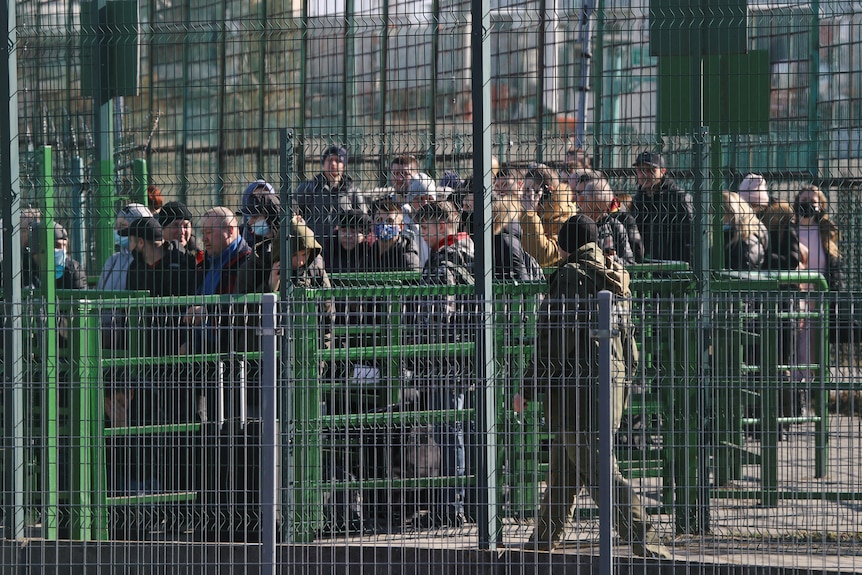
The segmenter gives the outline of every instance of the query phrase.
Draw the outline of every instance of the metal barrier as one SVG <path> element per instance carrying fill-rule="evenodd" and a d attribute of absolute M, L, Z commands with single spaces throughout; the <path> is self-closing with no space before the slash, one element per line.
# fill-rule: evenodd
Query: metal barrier
<path fill-rule="evenodd" d="M 711 370 L 723 378 L 710 390 L 697 383 L 696 304 L 693 278 L 686 266 L 639 266 L 632 269 L 641 364 L 631 383 L 628 423 L 617 435 L 617 450 L 621 468 L 630 478 L 661 479 L 661 506 L 652 513 L 672 514 L 678 533 L 697 533 L 708 527 L 710 498 L 756 497 L 765 505 L 775 505 L 780 498 L 806 496 L 802 493 L 777 492 L 776 441 L 778 426 L 800 420 L 776 415 L 777 373 L 794 369 L 817 370 L 817 412 L 803 419 L 816 424 L 816 476 L 826 473 L 828 440 L 825 390 L 830 376 L 824 362 L 828 329 L 824 297 L 811 296 L 815 308 L 803 313 L 784 310 L 776 303 L 788 294 L 779 287 L 802 282 L 825 286 L 819 274 L 789 273 L 718 276 L 711 284 Z M 32 381 L 44 381 L 44 393 L 32 400 L 34 415 L 45 413 L 42 458 L 33 461 L 34 504 L 42 508 L 42 536 L 92 540 L 128 537 L 108 511 L 183 504 L 196 521 L 224 523 L 247 539 L 260 528 L 256 518 L 211 516 L 208 507 L 237 508 L 258 515 L 257 483 L 241 485 L 242 498 L 219 499 L 226 486 L 201 474 L 207 462 L 191 461 L 185 485 L 120 488 L 110 475 L 112 451 L 145 437 L 166 449 L 182 435 L 206 443 L 208 425 L 252 419 L 240 401 L 232 414 L 227 388 L 246 385 L 252 364 L 261 360 L 260 344 L 235 346 L 230 352 L 186 355 L 152 354 L 147 310 L 188 305 L 258 305 L 251 299 L 118 297 L 118 293 L 58 292 L 57 315 L 70 321 L 63 345 L 45 345 L 61 336 L 44 314 L 33 310 L 27 349 L 30 371 L 56 366 L 54 379 L 35 374 Z M 282 537 L 301 543 L 328 534 L 368 528 L 367 524 L 350 525 L 349 518 L 333 516 L 333 505 L 348 505 L 349 495 L 473 488 L 475 470 L 430 476 L 417 473 L 393 476 L 369 450 L 390 439 L 394 431 L 420 426 L 459 425 L 468 437 L 474 413 L 469 401 L 452 409 L 402 408 L 405 382 L 404 364 L 418 359 L 470 362 L 475 346 L 469 338 L 434 343 L 410 340 L 409 308 L 423 298 L 472 298 L 471 287 L 416 286 L 414 274 L 336 279 L 348 288 L 295 289 L 280 316 L 281 357 L 278 378 L 281 429 Z M 507 490 L 502 516 L 527 520 L 535 516 L 546 467 L 544 448 L 550 438 L 537 402 L 522 415 L 511 410 L 511 399 L 529 375 L 535 337 L 535 311 L 547 286 L 543 283 L 495 285 L 497 427 L 500 438 L 496 488 Z M 216 387 L 215 418 L 170 418 L 105 425 L 110 373 L 121 372 L 126 390 L 141 383 L 128 373 L 150 374 L 180 366 L 197 372 L 187 383 Z M 773 321 L 802 318 L 824 322 L 817 340 L 821 355 L 817 362 L 803 365 L 781 362 Z M 382 322 L 320 324 L 329 321 L 322 304 L 368 301 Z M 106 309 L 126 310 L 125 348 L 107 350 L 102 339 Z M 760 464 L 760 489 L 733 487 L 744 464 Z M 742 434 L 750 425 L 761 425 L 759 455 L 743 447 Z M 252 317 L 260 312 L 253 306 L 233 319 L 256 340 L 260 337 Z M 759 397 L 761 411 L 757 417 L 742 412 L 745 396 Z M 704 499 L 702 487 L 711 469 L 716 481 Z M 755 301 L 758 305 L 742 310 L 740 301 Z M 379 370 L 375 380 L 368 378 L 369 370 Z M 211 457 L 197 444 L 199 457 Z M 322 345 L 329 336 L 339 345 Z M 755 319 L 764 329 L 751 331 Z M 248 463 L 259 473 L 260 462 Z"/>
<path fill-rule="evenodd" d="M 783 425 L 808 421 L 815 423 L 815 476 L 825 478 L 827 465 L 828 425 L 827 395 L 829 372 L 827 367 L 829 322 L 828 303 L 824 295 L 829 286 L 822 274 L 809 272 L 725 272 L 717 275 L 711 284 L 711 293 L 715 298 L 712 323 L 715 384 L 715 481 L 718 487 L 712 492 L 718 497 L 757 498 L 764 506 L 778 504 L 777 443 Z M 807 385 L 814 389 L 813 412 L 808 414 L 779 415 L 779 399 L 783 393 L 795 393 L 790 375 L 800 371 L 812 372 L 817 383 Z M 814 322 L 819 328 L 810 332 L 816 337 L 812 343 L 817 354 L 807 362 L 794 361 L 781 341 L 799 328 L 791 324 L 799 321 Z M 736 489 L 730 484 L 741 477 L 743 463 L 760 464 L 761 489 Z M 754 453 L 743 446 L 744 426 L 757 426 L 760 440 L 760 453 Z M 744 413 L 744 406 L 758 402 L 759 416 Z M 796 498 L 807 495 L 796 493 L 783 496 Z M 799 309 L 800 300 L 808 303 L 805 309 Z"/>

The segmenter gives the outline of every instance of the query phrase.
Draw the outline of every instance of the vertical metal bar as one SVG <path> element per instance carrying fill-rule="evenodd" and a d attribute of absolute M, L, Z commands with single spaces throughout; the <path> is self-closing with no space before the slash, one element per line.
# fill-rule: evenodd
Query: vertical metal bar
<path fill-rule="evenodd" d="M 93 103 L 94 107 L 93 122 L 95 149 L 94 177 L 96 205 L 95 223 L 96 229 L 94 233 L 97 265 L 101 265 L 113 254 L 114 184 L 114 163 L 113 159 L 114 141 L 113 119 L 114 115 L 113 100 L 108 97 L 110 93 L 110 85 L 104 85 L 102 69 L 108 65 L 104 58 L 105 54 L 102 49 L 106 41 L 101 15 L 105 13 L 106 0 L 96 0 L 91 3 L 91 25 L 93 29 L 90 37 L 95 39 L 92 54 Z"/>
<path fill-rule="evenodd" d="M 379 126 L 379 133 L 383 135 L 380 140 L 379 155 L 379 185 L 382 187 L 387 185 L 389 162 L 387 151 L 387 120 L 386 115 L 388 99 L 388 72 L 389 60 L 388 56 L 389 46 L 389 33 L 390 9 L 389 0 L 382 0 L 382 18 L 383 24 L 381 32 L 380 44 L 378 106 Z"/>
<path fill-rule="evenodd" d="M 192 83 L 190 72 L 191 65 L 190 60 L 192 50 L 189 44 L 194 35 L 191 34 L 182 34 L 182 66 L 183 98 L 178 162 L 179 166 L 180 200 L 188 205 L 189 179 L 188 157 L 189 151 L 189 127 L 192 123 L 191 119 L 190 106 L 194 100 L 188 92 L 188 88 Z M 192 2 L 184 2 L 182 6 L 182 24 L 184 30 L 192 30 L 191 14 Z M 151 25 L 155 24 L 156 20 L 151 20 Z"/>
<path fill-rule="evenodd" d="M 224 361 L 219 360 L 217 364 L 217 422 L 220 430 L 227 419 L 225 401 L 225 390 L 224 386 L 225 376 L 225 365 Z"/>
<path fill-rule="evenodd" d="M 104 456 L 103 411 L 104 399 L 100 380 L 99 357 L 99 310 L 86 301 L 80 301 L 72 317 L 71 340 L 74 360 L 72 364 L 72 381 L 79 383 L 72 391 L 70 427 L 71 450 L 70 465 L 70 507 L 71 523 L 70 532 L 72 540 L 107 540 L 107 518 L 106 495 L 104 487 Z"/>
<path fill-rule="evenodd" d="M 308 43 L 309 39 L 308 28 L 308 0 L 302 0 L 301 17 L 299 67 L 300 86 L 299 91 L 299 112 L 295 115 L 297 122 L 294 132 L 295 138 L 291 140 L 296 147 L 295 151 L 291 149 L 290 157 L 296 162 L 292 165 L 291 176 L 295 169 L 299 180 L 305 179 L 305 127 L 307 103 L 307 94 L 306 90 L 307 80 Z"/>
<path fill-rule="evenodd" d="M 598 295 L 598 377 L 598 397 L 599 483 L 599 506 L 600 573 L 608 574 L 612 573 L 613 563 L 613 507 L 614 503 L 613 484 L 613 433 L 612 424 L 613 386 L 611 368 L 611 321 L 612 293 L 603 289 Z"/>
<path fill-rule="evenodd" d="M 436 172 L 436 161 L 438 136 L 437 131 L 438 67 L 440 24 L 441 8 L 439 0 L 432 0 L 431 6 L 432 14 L 432 30 L 429 80 L 430 84 L 427 93 L 427 107 L 429 116 L 427 120 L 430 136 L 428 159 L 426 166 L 432 175 L 439 176 Z"/>
<path fill-rule="evenodd" d="M 591 25 L 593 14 L 595 10 L 594 0 L 584 0 L 581 18 L 579 43 L 581 47 L 581 54 L 579 74 L 578 97 L 576 123 L 576 144 L 579 148 L 584 146 L 587 98 L 590 82 L 590 61 L 591 57 L 590 42 Z"/>
<path fill-rule="evenodd" d="M 225 189 L 226 144 L 229 140 L 226 130 L 226 82 L 227 71 L 226 56 L 227 28 L 230 21 L 229 18 L 226 0 L 220 0 L 218 5 L 219 23 L 219 37 L 217 45 L 217 74 L 218 78 L 217 99 L 217 152 L 215 176 L 216 189 L 215 194 L 215 206 L 224 205 Z"/>
<path fill-rule="evenodd" d="M 547 18 L 547 0 L 539 0 L 539 26 L 537 34 L 537 64 L 535 97 L 536 139 L 536 162 L 544 162 L 544 104 L 545 88 L 544 84 L 546 59 L 545 58 Z"/>
<path fill-rule="evenodd" d="M 807 118 L 808 134 L 807 148 L 808 152 L 807 162 L 812 178 L 820 178 L 819 163 L 819 133 L 818 118 L 819 84 L 820 52 L 820 16 L 819 12 L 820 0 L 811 0 L 811 19 L 809 33 L 808 108 Z"/>
<path fill-rule="evenodd" d="M 238 380 L 239 378 L 239 420 L 241 429 L 245 429 L 248 419 L 247 385 L 247 363 L 244 359 L 240 359 L 237 363 L 237 367 L 239 371 Z"/>
<path fill-rule="evenodd" d="M 262 573 L 273 575 L 277 574 L 277 563 L 276 548 L 277 538 L 278 468 L 279 452 L 277 416 L 278 412 L 276 322 L 277 307 L 276 296 L 272 294 L 263 294 L 261 304 L 262 348 L 261 366 L 262 414 L 261 461 L 261 521 L 262 531 L 261 538 L 262 546 L 261 567 Z"/>
<path fill-rule="evenodd" d="M 39 231 L 42 248 L 42 264 L 39 271 L 41 277 L 42 297 L 46 322 L 44 332 L 44 346 L 42 350 L 43 388 L 37 391 L 42 394 L 43 423 L 40 430 L 44 437 L 43 443 L 42 466 L 43 512 L 46 519 L 43 523 L 43 533 L 56 536 L 58 493 L 58 449 L 59 441 L 57 424 L 58 406 L 57 399 L 58 387 L 58 357 L 57 306 L 55 293 L 54 254 L 55 237 L 53 224 L 54 220 L 54 192 L 52 154 L 52 149 L 46 145 L 36 150 L 36 159 L 39 195 L 43 198 L 43 224 Z"/>
<path fill-rule="evenodd" d="M 258 41 L 259 72 L 258 77 L 258 121 L 256 159 L 255 169 L 257 178 L 265 179 L 264 150 L 266 143 L 266 114 L 267 108 L 266 95 L 269 91 L 267 82 L 266 53 L 266 46 L 269 38 L 268 15 L 268 5 L 267 0 L 261 0 L 259 6 L 259 24 L 261 28 L 261 35 Z"/>
<path fill-rule="evenodd" d="M 489 0 L 471 0 L 472 21 L 471 34 L 471 58 L 473 129 L 473 159 L 475 220 L 475 291 L 480 315 L 477 328 L 476 378 L 477 464 L 477 496 L 479 543 L 480 549 L 495 549 L 502 536 L 497 506 L 498 491 L 497 464 L 496 411 L 495 399 L 497 384 L 496 377 L 493 320 L 493 294 L 492 219 L 491 202 L 493 187 L 491 167 L 491 143 L 490 42 L 491 24 Z"/>
<path fill-rule="evenodd" d="M 593 165 L 604 167 L 602 160 L 602 152 L 600 144 L 606 141 L 603 118 L 603 95 L 605 78 L 604 73 L 604 49 L 605 17 L 603 0 L 597 0 L 596 20 L 596 35 L 597 43 L 594 58 L 594 69 L 597 70 L 595 83 L 593 85 L 594 111 L 593 120 L 594 124 L 593 133 L 594 137 L 599 144 L 594 150 Z"/>
<path fill-rule="evenodd" d="M 282 491 L 281 495 L 284 529 L 290 543 L 296 541 L 296 527 L 300 516 L 296 509 L 296 497 L 294 487 L 296 483 L 295 466 L 295 449 L 296 427 L 294 413 L 295 366 L 296 356 L 292 340 L 293 326 L 292 284 L 288 279 L 289 269 L 285 267 L 281 272 L 282 281 L 279 288 L 280 314 L 280 323 L 283 327 L 282 344 L 281 378 L 294 388 L 290 389 L 285 385 L 278 386 L 280 393 L 278 404 L 279 410 L 278 416 L 281 423 L 280 444 L 284 446 L 282 455 L 284 459 L 281 463 Z M 279 133 L 281 187 L 280 191 L 282 206 L 289 206 L 293 190 L 294 162 L 294 134 L 290 130 L 282 128 Z M 289 254 L 293 248 L 288 233 L 280 233 L 280 253 Z M 281 214 L 281 230 L 289 230 L 290 211 L 286 210 Z M 287 265 L 288 259 L 283 256 L 282 261 Z"/>
<path fill-rule="evenodd" d="M 6 72 L 0 72 L 0 101 L 7 102 L 6 108 L 0 117 L 0 185 L 2 192 L 0 203 L 4 252 L 2 262 L 4 303 L 3 414 L 4 423 L 3 444 L 4 463 L 3 512 L 5 533 L 9 539 L 24 539 L 24 445 L 22 315 L 21 286 L 20 201 L 18 117 L 17 49 L 16 0 L 10 0 L 0 12 L 0 30 L 8 42 L 3 52 Z"/>
<path fill-rule="evenodd" d="M 354 72 L 355 62 L 355 34 L 354 11 L 354 0 L 345 0 L 344 29 L 344 50 L 342 82 L 342 95 L 343 99 L 341 124 L 342 128 L 342 142 L 346 145 L 350 144 L 349 139 L 354 135 L 352 131 L 352 122 L 356 116 L 355 109 L 355 76 Z M 358 155 L 355 149 L 354 154 Z"/>
<path fill-rule="evenodd" d="M 85 249 L 86 237 L 84 222 L 83 159 L 77 156 L 70 159 L 69 177 L 71 190 L 70 195 L 70 227 L 68 231 L 70 238 L 69 244 L 71 257 L 81 262 L 86 262 L 89 258 L 89 250 Z"/>
<path fill-rule="evenodd" d="M 132 186 L 133 190 L 132 195 L 135 200 L 143 205 L 148 205 L 148 167 L 145 159 L 138 158 L 133 160 L 132 165 Z"/>

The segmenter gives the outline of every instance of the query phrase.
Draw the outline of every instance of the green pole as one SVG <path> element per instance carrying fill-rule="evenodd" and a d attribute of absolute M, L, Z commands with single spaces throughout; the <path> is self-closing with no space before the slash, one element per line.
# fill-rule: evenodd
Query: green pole
<path fill-rule="evenodd" d="M 45 328 L 43 353 L 44 387 L 42 391 L 42 409 L 44 414 L 41 431 L 44 438 L 44 449 L 42 457 L 42 483 L 44 512 L 43 533 L 46 539 L 57 539 L 58 477 L 58 448 L 59 442 L 57 422 L 58 412 L 58 354 L 57 307 L 55 291 L 54 254 L 55 237 L 54 228 L 54 189 L 52 159 L 52 149 L 48 146 L 42 146 L 36 152 L 37 171 L 39 180 L 38 188 L 44 203 L 44 212 L 43 223 L 39 231 L 43 262 L 40 266 L 41 286 L 47 321 Z"/>
<path fill-rule="evenodd" d="M 79 301 L 73 310 L 71 321 L 71 380 L 74 384 L 71 389 L 70 445 L 70 537 L 74 540 L 107 540 L 106 496 L 103 479 L 105 471 L 104 463 L 103 410 L 104 400 L 100 384 L 99 365 L 99 333 L 100 325 L 98 309 L 87 301 Z"/>

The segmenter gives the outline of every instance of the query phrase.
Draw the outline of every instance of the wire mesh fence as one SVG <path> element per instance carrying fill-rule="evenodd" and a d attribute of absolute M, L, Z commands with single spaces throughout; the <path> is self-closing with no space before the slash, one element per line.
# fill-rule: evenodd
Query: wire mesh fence
<path fill-rule="evenodd" d="M 691 567 L 718 562 L 851 571 L 859 568 L 859 291 L 859 8 L 853 2 L 751 3 L 689 8 L 666 2 L 254 2 L 51 2 L 20 0 L 8 6 L 6 93 L 13 105 L 3 123 L 3 209 L 4 537 L 45 546 L 4 555 L 3 566 L 76 564 L 77 558 L 49 558 L 55 541 L 85 542 L 163 567 L 214 564 L 211 541 L 246 550 L 226 561 L 248 569 L 300 568 L 304 544 L 318 550 L 315 561 L 363 569 L 365 558 L 337 554 L 352 549 L 437 549 L 429 563 L 576 567 L 611 560 L 634 569 L 641 555 Z M 604 288 L 629 305 L 601 329 L 594 297 Z M 141 542 L 196 550 L 202 555 L 179 560 L 138 551 Z M 260 297 L 278 293 L 278 319 L 270 326 Z M 611 357 L 607 386 L 599 384 L 604 342 Z M 614 459 L 603 449 L 600 430 L 612 432 Z M 476 559 L 468 550 L 508 550 Z M 601 553 L 613 526 L 613 555 Z M 108 566 L 115 560 L 90 556 L 91 565 Z"/>

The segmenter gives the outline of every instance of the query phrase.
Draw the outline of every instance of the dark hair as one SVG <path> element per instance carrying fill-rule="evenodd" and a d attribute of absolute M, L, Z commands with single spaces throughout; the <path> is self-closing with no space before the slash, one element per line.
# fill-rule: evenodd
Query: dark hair
<path fill-rule="evenodd" d="M 460 215 L 457 208 L 452 202 L 446 201 L 439 201 L 437 202 L 431 202 L 422 206 L 416 213 L 413 219 L 417 222 L 439 221 L 457 225 L 460 221 Z"/>
<path fill-rule="evenodd" d="M 419 164 L 418 160 L 415 155 L 407 154 L 403 154 L 391 159 L 390 166 L 394 164 L 406 165 L 412 168 L 418 169 Z"/>
<path fill-rule="evenodd" d="M 402 213 L 402 206 L 396 202 L 387 198 L 376 200 L 371 204 L 371 210 L 372 216 L 382 212 L 385 213 Z"/>

